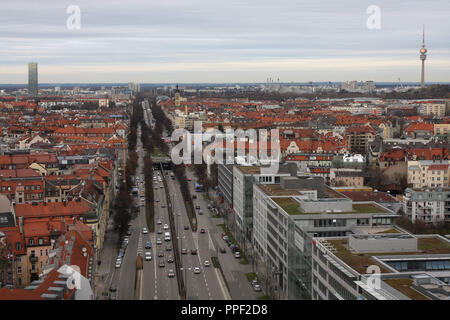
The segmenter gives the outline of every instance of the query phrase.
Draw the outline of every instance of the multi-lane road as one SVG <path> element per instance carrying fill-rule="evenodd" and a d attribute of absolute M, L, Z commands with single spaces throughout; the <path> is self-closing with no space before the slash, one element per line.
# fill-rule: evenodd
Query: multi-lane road
<path fill-rule="evenodd" d="M 167 262 L 170 254 L 175 259 L 173 243 L 177 240 L 180 253 L 180 268 L 186 290 L 186 300 L 231 300 L 230 293 L 219 269 L 214 267 L 211 257 L 218 257 L 227 278 L 231 279 L 232 291 L 240 292 L 245 299 L 253 298 L 249 292 L 249 286 L 242 271 L 239 279 L 233 279 L 233 275 L 237 274 L 240 265 L 226 247 L 227 254 L 219 253 L 219 246 L 227 247 L 221 238 L 222 230 L 217 227 L 218 219 L 211 216 L 208 211 L 206 200 L 199 194 L 193 205 L 200 205 L 204 215 L 197 214 L 198 231 L 192 232 L 178 181 L 170 177 L 170 172 L 156 168 L 153 175 L 157 177 L 153 182 L 155 203 L 149 205 L 154 205 L 155 221 L 154 232 L 143 233 L 143 228 L 147 227 L 145 209 L 146 202 L 141 204 L 141 199 L 145 194 L 143 167 L 145 153 L 141 141 L 141 130 L 138 126 L 137 138 L 138 166 L 136 173 L 136 184 L 139 189 L 139 195 L 134 198 L 134 205 L 139 207 L 139 212 L 131 222 L 131 233 L 126 251 L 120 268 L 115 268 L 114 262 L 118 252 L 118 248 L 112 248 L 111 270 L 102 286 L 107 290 L 111 284 L 117 285 L 117 298 L 121 300 L 139 299 L 144 300 L 180 300 L 180 294 L 177 280 L 176 263 Z M 144 262 L 143 270 L 139 285 L 136 284 L 136 259 L 139 254 L 144 258 L 146 252 L 151 252 L 152 260 Z M 172 205 L 173 222 L 174 226 L 170 225 L 169 213 L 165 185 Z M 150 110 L 144 110 L 144 119 L 150 126 L 152 117 Z M 164 233 L 174 229 L 176 234 L 171 234 L 171 241 L 164 241 Z M 193 173 L 187 169 L 187 176 L 194 182 Z M 189 182 L 191 194 L 195 194 L 193 182 Z M 169 269 L 174 271 L 175 277 L 169 278 Z M 148 240 L 151 244 L 151 249 L 146 249 L 145 245 Z M 200 268 L 200 273 L 194 273 L 194 268 Z M 197 249 L 196 255 L 191 253 L 191 249 Z M 160 260 L 164 260 L 164 267 L 160 266 Z M 157 244 L 157 238 L 161 238 L 161 244 Z M 165 223 L 169 226 L 168 230 L 164 230 Z M 164 256 L 158 257 L 161 252 Z M 182 254 L 184 248 L 187 252 Z M 204 233 L 200 232 L 204 228 Z"/>
<path fill-rule="evenodd" d="M 131 222 L 129 242 L 120 268 L 115 268 L 113 264 L 110 283 L 117 284 L 117 297 L 121 300 L 137 299 L 148 300 L 178 300 L 180 296 L 176 276 L 175 263 L 168 262 L 169 254 L 174 258 L 173 241 L 178 241 L 178 250 L 187 249 L 187 254 L 180 254 L 181 259 L 180 263 L 186 289 L 186 298 L 190 300 L 207 300 L 212 299 L 223 300 L 228 296 L 224 282 L 220 278 L 219 272 L 212 264 L 211 257 L 216 251 L 212 249 L 210 237 L 208 231 L 203 234 L 191 230 L 183 200 L 180 191 L 178 181 L 170 179 L 168 171 L 155 170 L 153 175 L 158 178 L 153 182 L 155 203 L 150 205 L 155 205 L 155 232 L 142 233 L 146 226 L 145 205 L 141 205 L 141 196 L 145 194 L 145 186 L 143 172 L 143 159 L 145 155 L 140 138 L 141 133 L 140 126 L 138 129 L 137 150 L 139 158 L 138 167 L 136 171 L 136 183 L 139 189 L 139 196 L 134 199 L 134 205 L 139 207 L 139 213 Z M 164 224 L 170 225 L 168 205 L 166 198 L 166 191 L 162 179 L 165 179 L 172 204 L 176 235 L 171 234 L 171 241 L 164 241 L 164 233 L 171 230 L 164 230 Z M 136 284 L 136 260 L 138 255 L 145 257 L 147 251 L 152 252 L 152 260 L 144 262 L 142 280 L 139 292 L 135 292 Z M 175 270 L 175 277 L 169 278 L 169 269 Z M 145 245 L 148 240 L 151 244 L 151 249 L 145 249 Z M 191 249 L 197 249 L 197 254 L 191 254 Z M 200 273 L 193 273 L 196 267 L 200 269 Z M 164 267 L 160 266 L 160 260 L 164 260 Z M 157 238 L 161 239 L 161 245 L 157 244 Z M 209 266 L 205 266 L 205 261 L 209 261 Z M 152 119 L 147 115 L 145 120 Z M 165 256 L 159 257 L 160 253 Z M 189 226 L 187 230 L 184 226 Z"/>

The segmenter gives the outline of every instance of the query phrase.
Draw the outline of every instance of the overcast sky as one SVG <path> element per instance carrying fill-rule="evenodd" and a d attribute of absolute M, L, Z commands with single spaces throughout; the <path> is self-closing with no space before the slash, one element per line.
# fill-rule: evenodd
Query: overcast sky
<path fill-rule="evenodd" d="M 426 47 L 429 51 L 426 63 L 426 82 L 450 82 L 450 1 L 446 0 L 310 0 L 162 0 L 24 0 L 8 1 L 2 0 L 0 12 L 0 83 L 27 83 L 27 62 L 36 61 L 39 65 L 39 83 L 64 82 L 125 82 L 132 81 L 153 83 L 170 82 L 263 82 L 270 77 L 285 82 L 364 80 L 385 81 L 420 81 L 419 51 L 422 39 L 422 25 L 425 24 Z M 70 5 L 78 5 L 81 11 L 81 29 L 68 30 L 66 22 L 70 15 L 66 11 Z M 377 5 L 381 11 L 381 29 L 369 29 L 366 24 L 370 14 L 365 12 L 370 5 Z"/>

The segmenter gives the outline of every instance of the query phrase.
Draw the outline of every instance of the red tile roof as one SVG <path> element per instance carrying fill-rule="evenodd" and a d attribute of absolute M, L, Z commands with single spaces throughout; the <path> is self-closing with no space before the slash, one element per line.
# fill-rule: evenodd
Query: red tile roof
<path fill-rule="evenodd" d="M 91 209 L 86 202 L 82 201 L 68 201 L 65 206 L 62 202 L 53 202 L 45 204 L 43 203 L 37 203 L 37 205 L 27 204 L 15 204 L 15 208 L 16 216 L 19 217 L 23 216 L 24 218 L 39 217 L 71 216 L 78 216 L 84 214 Z"/>

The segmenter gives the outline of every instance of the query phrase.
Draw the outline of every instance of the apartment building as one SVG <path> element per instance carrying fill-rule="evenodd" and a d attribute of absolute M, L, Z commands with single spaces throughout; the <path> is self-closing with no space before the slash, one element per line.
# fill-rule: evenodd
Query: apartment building
<path fill-rule="evenodd" d="M 403 200 L 403 210 L 405 214 L 412 222 L 416 222 L 418 220 L 428 223 L 450 222 L 450 188 L 431 188 L 433 189 L 425 188 L 418 189 L 406 188 Z"/>
<path fill-rule="evenodd" d="M 361 169 L 337 168 L 330 168 L 330 181 L 332 185 L 337 186 L 364 186 L 364 174 Z"/>
<path fill-rule="evenodd" d="M 267 278 L 276 278 L 276 285 L 283 293 L 287 299 L 310 299 L 312 294 L 311 287 L 311 259 L 312 241 L 314 237 L 344 236 L 355 233 L 360 233 L 360 228 L 365 227 L 375 228 L 381 231 L 392 227 L 398 215 L 392 211 L 372 201 L 353 201 L 323 184 L 323 179 L 318 180 L 311 177 L 280 177 L 280 184 L 255 184 L 253 198 L 253 247 L 268 271 Z"/>
<path fill-rule="evenodd" d="M 333 237 L 317 238 L 313 239 L 312 260 L 312 300 L 448 300 L 450 296 L 450 244 L 449 240 L 437 235 L 428 235 L 418 236 L 400 232 L 393 228 L 390 233 L 384 233 L 352 234 L 345 237 Z"/>
<path fill-rule="evenodd" d="M 44 201 L 45 194 L 44 187 L 44 178 L 34 170 L 30 169 L 4 169 L 0 171 L 0 193 L 5 195 L 12 201 L 19 203 L 23 203 L 40 202 Z"/>
<path fill-rule="evenodd" d="M 407 183 L 415 189 L 419 189 L 425 187 L 431 188 L 438 187 L 449 187 L 450 175 L 449 164 L 450 166 L 450 160 L 420 160 L 416 161 L 412 160 L 408 160 L 407 165 Z"/>
<path fill-rule="evenodd" d="M 434 124 L 434 135 L 447 136 L 449 136 L 450 134 L 450 123 L 442 123 L 440 124 Z"/>
<path fill-rule="evenodd" d="M 418 110 L 420 115 L 421 114 L 427 116 L 432 116 L 435 118 L 441 118 L 445 116 L 446 108 L 446 104 L 444 103 L 426 103 L 420 105 Z"/>
<path fill-rule="evenodd" d="M 350 126 L 345 131 L 345 135 L 348 140 L 348 147 L 350 151 L 354 152 L 358 152 L 363 154 L 367 153 L 369 141 L 373 140 L 377 133 L 371 126 Z"/>
<path fill-rule="evenodd" d="M 323 153 L 297 153 L 293 154 L 288 154 L 285 158 L 286 163 L 296 163 L 299 172 L 309 172 L 315 175 L 323 177 L 328 183 L 330 180 L 330 168 L 332 167 L 332 163 L 335 158 L 335 154 Z"/>

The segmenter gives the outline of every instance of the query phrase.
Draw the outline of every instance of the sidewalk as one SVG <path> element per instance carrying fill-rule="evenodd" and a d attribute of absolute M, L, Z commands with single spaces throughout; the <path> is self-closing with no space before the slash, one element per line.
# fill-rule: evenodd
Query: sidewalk
<path fill-rule="evenodd" d="M 226 248 L 227 253 L 218 253 L 218 258 L 224 274 L 226 282 L 229 288 L 231 297 L 234 300 L 255 300 L 259 297 L 265 294 L 262 292 L 255 292 L 252 287 L 245 274 L 252 272 L 253 268 L 251 263 L 246 265 L 239 262 L 243 259 L 235 259 L 230 250 L 222 238 L 223 229 L 217 226 L 217 224 L 226 224 L 221 215 L 217 218 L 211 218 L 215 229 L 211 236 L 213 237 L 212 241 L 216 246 Z M 203 203 L 205 208 L 210 203 L 214 204 L 219 202 L 215 191 L 209 190 L 208 194 L 210 201 L 209 201 L 204 198 L 205 192 L 198 194 L 197 200 Z M 186 174 L 194 180 L 196 180 L 195 175 L 189 168 Z M 189 184 L 191 194 L 196 194 L 192 184 Z M 212 217 L 211 213 L 207 210 L 203 213 Z"/>
<path fill-rule="evenodd" d="M 103 247 L 100 254 L 100 258 L 101 264 L 98 268 L 98 278 L 97 299 L 102 300 L 109 299 L 107 295 L 109 291 L 109 287 L 115 271 L 113 263 L 114 263 L 117 254 L 117 250 L 118 234 L 114 231 L 113 226 L 112 217 L 108 223 L 107 230 Z"/>

